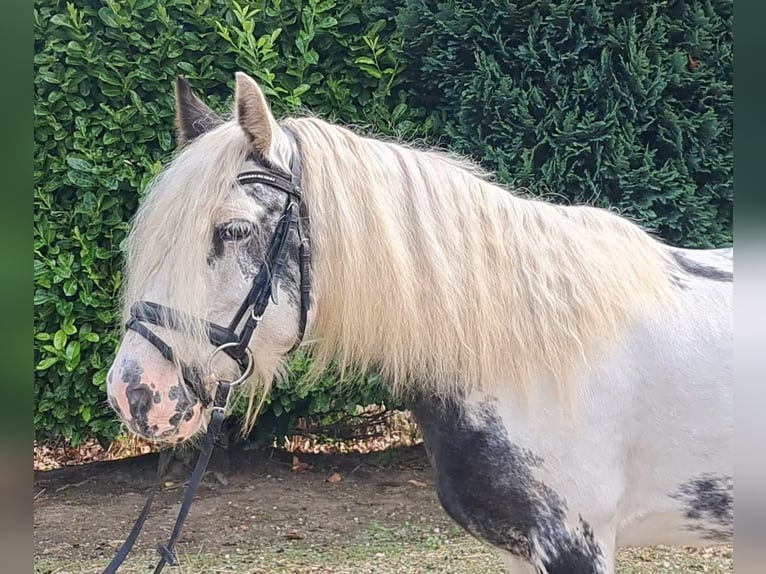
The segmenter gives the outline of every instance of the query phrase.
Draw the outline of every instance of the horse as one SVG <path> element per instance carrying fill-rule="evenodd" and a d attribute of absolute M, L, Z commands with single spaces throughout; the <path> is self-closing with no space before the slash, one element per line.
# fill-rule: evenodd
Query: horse
<path fill-rule="evenodd" d="M 336 360 L 344 369 L 377 372 L 405 402 L 420 427 L 442 507 L 465 531 L 498 550 L 510 574 L 614 574 L 617 547 L 661 544 L 699 546 L 730 542 L 733 528 L 732 248 L 693 250 L 667 245 L 636 223 L 610 209 L 551 203 L 496 183 L 476 163 L 450 153 L 372 137 L 309 115 L 276 119 L 260 85 L 245 73 L 237 72 L 232 115 L 223 118 L 207 106 L 182 76 L 175 82 L 177 153 L 150 185 L 132 223 L 126 246 L 123 303 L 126 327 L 107 377 L 108 402 L 131 431 L 156 442 L 174 444 L 191 440 L 210 425 L 214 391 L 224 381 L 244 382 L 249 390 L 246 425 L 252 425 L 271 382 L 283 374 L 286 358 L 298 344 L 310 354 L 317 370 Z"/>

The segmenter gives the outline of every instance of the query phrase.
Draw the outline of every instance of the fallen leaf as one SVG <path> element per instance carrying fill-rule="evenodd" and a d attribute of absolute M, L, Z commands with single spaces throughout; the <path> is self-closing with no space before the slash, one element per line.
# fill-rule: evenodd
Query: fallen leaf
<path fill-rule="evenodd" d="M 300 461 L 297 456 L 293 456 L 292 463 L 292 472 L 299 472 L 308 469 L 310 465 L 307 463 Z"/>
<path fill-rule="evenodd" d="M 304 538 L 304 536 L 294 530 L 292 530 L 285 533 L 284 537 L 289 540 L 300 540 Z"/>
<path fill-rule="evenodd" d="M 425 483 L 414 479 L 410 479 L 406 482 L 415 486 L 421 487 L 425 487 L 429 486 Z"/>
<path fill-rule="evenodd" d="M 335 472 L 325 480 L 328 482 L 333 483 L 337 483 L 343 480 L 343 478 L 339 473 Z"/>
<path fill-rule="evenodd" d="M 165 481 L 164 484 L 165 487 L 168 488 L 175 486 L 173 485 L 175 484 L 171 481 Z"/>

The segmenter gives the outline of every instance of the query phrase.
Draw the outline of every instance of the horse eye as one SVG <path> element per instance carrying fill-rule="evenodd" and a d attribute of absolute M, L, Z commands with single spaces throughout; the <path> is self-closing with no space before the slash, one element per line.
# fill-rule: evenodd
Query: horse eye
<path fill-rule="evenodd" d="M 244 220 L 233 220 L 219 227 L 218 232 L 220 238 L 224 241 L 239 241 L 247 238 L 252 234 L 253 228 L 251 222 Z"/>

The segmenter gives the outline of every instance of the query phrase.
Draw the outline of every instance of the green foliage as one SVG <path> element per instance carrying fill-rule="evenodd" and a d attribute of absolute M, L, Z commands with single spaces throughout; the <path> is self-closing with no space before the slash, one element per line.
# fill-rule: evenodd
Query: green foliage
<path fill-rule="evenodd" d="M 37 438 L 62 437 L 76 442 L 90 435 L 108 439 L 119 430 L 114 415 L 105 405 L 105 377 L 120 335 L 118 300 L 121 284 L 121 245 L 143 189 L 173 152 L 173 81 L 181 72 L 215 109 L 228 110 L 235 70 L 245 70 L 255 75 L 270 93 L 277 114 L 305 107 L 325 117 L 370 128 L 383 133 L 412 133 L 416 129 L 405 103 L 393 95 L 402 66 L 392 49 L 392 27 L 384 7 L 337 0 L 263 0 L 245 3 L 180 0 L 108 0 L 102 3 L 35 1 L 35 156 L 34 160 L 35 384 L 35 426 Z M 274 418 L 292 401 L 284 387 L 269 405 Z M 317 393 L 311 409 L 335 405 Z"/>
<path fill-rule="evenodd" d="M 688 246 L 711 247 L 731 243 L 733 188 L 733 85 L 732 0 L 674 0 L 662 2 L 578 0 L 499 2 L 495 0 L 406 0 L 398 19 L 408 61 L 407 73 L 414 92 L 414 103 L 429 108 L 444 146 L 477 158 L 503 181 L 525 187 L 537 195 L 562 195 L 568 200 L 618 208 L 626 215 L 649 225 L 669 242 Z"/>
<path fill-rule="evenodd" d="M 270 442 L 273 437 L 282 437 L 288 435 L 290 430 L 296 428 L 300 419 L 308 417 L 321 419 L 323 424 L 330 424 L 347 415 L 356 415 L 360 406 L 374 404 L 383 405 L 389 409 L 403 408 L 399 398 L 393 397 L 378 375 L 363 376 L 348 373 L 342 374 L 334 367 L 329 368 L 318 380 L 309 377 L 310 359 L 303 355 L 299 354 L 291 360 L 288 377 L 277 380 L 258 421 L 258 426 L 248 438 L 260 442 Z M 232 410 L 233 415 L 244 414 L 245 400 L 239 400 Z M 343 380 L 343 384 L 339 386 L 339 380 Z"/>

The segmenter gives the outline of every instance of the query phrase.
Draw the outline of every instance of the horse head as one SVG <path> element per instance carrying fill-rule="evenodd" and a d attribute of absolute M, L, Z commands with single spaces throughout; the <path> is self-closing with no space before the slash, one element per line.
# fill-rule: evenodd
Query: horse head
<path fill-rule="evenodd" d="M 304 212 L 301 205 L 297 146 L 290 133 L 276 122 L 260 86 L 243 73 L 237 74 L 233 118 L 225 121 L 200 100 L 182 77 L 176 83 L 178 154 L 152 183 L 132 225 L 127 244 L 125 284 L 123 307 L 126 329 L 107 377 L 108 401 L 131 431 L 157 442 L 184 442 L 204 428 L 212 410 L 216 384 L 222 380 L 237 382 L 253 377 L 270 382 L 286 354 L 300 341 L 307 321 L 309 264 Z"/>

